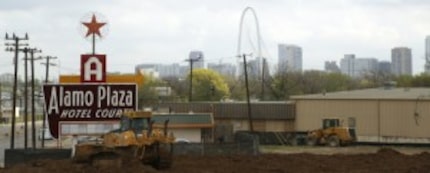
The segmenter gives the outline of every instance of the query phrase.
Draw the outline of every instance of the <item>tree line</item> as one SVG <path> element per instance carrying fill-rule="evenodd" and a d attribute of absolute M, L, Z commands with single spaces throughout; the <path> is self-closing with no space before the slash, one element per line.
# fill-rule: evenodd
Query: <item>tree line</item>
<path fill-rule="evenodd" d="M 339 73 L 333 73 L 315 70 L 308 70 L 303 72 L 295 72 L 283 71 L 262 77 L 250 76 L 249 81 L 250 99 L 264 101 L 279 101 L 288 100 L 292 95 L 315 94 L 320 93 L 362 89 L 368 88 L 383 87 L 387 82 L 396 83 L 397 87 L 430 87 L 430 75 L 424 73 L 413 76 L 396 76 L 375 72 L 366 74 L 361 77 L 352 77 Z M 245 81 L 243 76 L 236 77 L 232 76 L 223 76 L 215 71 L 208 69 L 196 69 L 193 71 L 192 92 L 192 101 L 218 101 L 227 100 L 244 101 L 246 98 Z M 139 90 L 139 103 L 144 104 L 144 103 L 167 102 L 171 101 L 180 102 L 187 102 L 189 99 L 189 75 L 184 78 L 170 77 L 159 79 L 149 77 L 145 77 L 145 83 Z M 156 88 L 170 88 L 169 95 L 160 95 L 160 90 Z"/>

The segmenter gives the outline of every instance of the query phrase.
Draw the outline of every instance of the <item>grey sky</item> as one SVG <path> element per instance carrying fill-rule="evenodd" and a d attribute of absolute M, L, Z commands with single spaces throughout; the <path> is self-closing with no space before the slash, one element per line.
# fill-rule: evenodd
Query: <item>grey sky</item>
<path fill-rule="evenodd" d="M 78 0 L 70 1 L 40 0 L 36 1 L 20 0 L 0 0 L 0 35 L 2 38 L 5 32 L 14 32 L 20 35 L 28 31 L 30 38 L 29 44 L 43 49 L 43 55 L 54 55 L 60 58 L 61 70 L 54 69 L 53 75 L 74 73 L 78 73 L 80 55 L 91 51 L 90 42 L 83 38 L 79 31 L 80 21 L 84 15 L 93 11 L 103 14 L 109 22 L 109 35 L 97 44 L 97 52 L 107 54 L 108 71 L 133 72 L 135 63 L 183 63 L 191 50 L 202 50 L 208 62 L 236 62 L 236 53 L 239 23 L 242 10 L 248 6 L 253 7 L 258 16 L 263 44 L 263 55 L 268 57 L 270 63 L 277 63 L 277 43 L 297 44 L 303 48 L 303 59 L 304 69 L 323 69 L 324 61 L 329 60 L 339 61 L 345 54 L 355 53 L 357 57 L 374 57 L 380 60 L 390 60 L 390 49 L 397 46 L 411 47 L 413 56 L 413 70 L 415 74 L 422 72 L 424 63 L 424 37 L 430 34 L 430 1 L 418 0 L 334 0 L 327 1 L 303 0 L 261 0 L 243 1 L 220 0 L 216 1 L 202 0 L 185 0 L 181 1 L 167 0 L 156 1 L 142 0 Z M 253 52 L 256 45 L 254 22 L 251 15 L 247 15 L 244 25 L 242 46 L 245 53 Z M 13 72 L 12 63 L 12 53 L 0 51 L 0 73 Z M 4 51 L 5 45 L 1 44 L 0 49 Z M 39 68 L 39 73 L 43 74 L 43 70 Z"/>

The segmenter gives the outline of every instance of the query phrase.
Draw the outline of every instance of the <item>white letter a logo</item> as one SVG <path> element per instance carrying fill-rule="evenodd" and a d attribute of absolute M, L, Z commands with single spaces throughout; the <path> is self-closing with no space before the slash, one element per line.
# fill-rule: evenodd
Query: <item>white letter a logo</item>
<path fill-rule="evenodd" d="M 84 67 L 84 80 L 87 81 L 92 81 L 91 78 L 92 75 L 95 75 L 95 81 L 102 81 L 103 79 L 103 68 L 102 61 L 101 63 L 97 57 L 91 57 L 85 62 Z M 96 65 L 95 66 L 95 69 L 91 69 L 92 64 Z"/>

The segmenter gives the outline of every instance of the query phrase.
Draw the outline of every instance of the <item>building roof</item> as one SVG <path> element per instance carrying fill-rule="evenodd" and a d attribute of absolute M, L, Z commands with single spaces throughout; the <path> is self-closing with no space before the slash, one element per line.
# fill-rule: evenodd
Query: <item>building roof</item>
<path fill-rule="evenodd" d="M 390 89 L 384 88 L 371 88 L 373 89 L 368 89 L 348 91 L 344 91 L 327 93 L 323 94 L 323 93 L 318 94 L 304 95 L 300 95 L 292 96 L 291 99 L 296 100 L 317 100 L 322 99 L 345 100 L 349 99 L 356 100 L 375 100 L 379 99 L 388 100 L 418 100 L 416 99 L 425 100 L 430 100 L 430 88 L 388 88 Z"/>
<path fill-rule="evenodd" d="M 175 103 L 159 103 L 152 105 L 144 105 L 144 107 L 151 107 L 155 110 L 164 109 L 168 108 L 169 112 L 182 113 L 194 112 L 203 113 L 213 113 L 213 117 L 216 119 L 248 119 L 248 111 L 246 102 L 203 102 L 181 103 Z M 293 120 L 295 117 L 295 108 L 294 104 L 290 101 L 284 101 L 280 102 L 252 102 L 251 105 L 252 118 L 259 120 Z"/>
<path fill-rule="evenodd" d="M 163 126 L 165 121 L 169 119 L 168 127 L 171 128 L 210 128 L 214 126 L 214 121 L 211 113 L 195 113 L 191 114 L 179 113 L 175 113 L 173 114 L 154 114 L 152 120 L 155 120 L 154 125 L 157 126 Z"/>

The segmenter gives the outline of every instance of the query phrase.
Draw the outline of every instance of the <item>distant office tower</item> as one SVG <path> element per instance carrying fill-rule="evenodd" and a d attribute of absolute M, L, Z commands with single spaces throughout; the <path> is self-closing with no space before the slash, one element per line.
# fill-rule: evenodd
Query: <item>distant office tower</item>
<path fill-rule="evenodd" d="M 325 64 L 325 70 L 326 72 L 335 73 L 339 73 L 340 71 L 340 69 L 337 64 L 336 61 L 326 61 Z"/>
<path fill-rule="evenodd" d="M 215 71 L 222 75 L 227 76 L 235 77 L 236 73 L 236 67 L 234 65 L 227 63 L 208 63 L 208 64 L 207 68 Z"/>
<path fill-rule="evenodd" d="M 261 76 L 260 62 L 258 58 L 255 59 L 247 60 L 247 69 L 248 77 L 251 78 L 259 79 Z"/>
<path fill-rule="evenodd" d="M 427 36 L 425 40 L 425 62 L 426 60 L 424 68 L 425 69 L 425 73 L 430 74 L 430 36 Z"/>
<path fill-rule="evenodd" d="M 191 51 L 189 54 L 189 59 L 197 60 L 198 61 L 194 61 L 193 65 L 193 69 L 202 68 L 204 68 L 204 55 L 202 51 Z"/>
<path fill-rule="evenodd" d="M 373 74 L 377 73 L 378 67 L 378 60 L 374 58 L 356 58 L 354 64 L 354 77 L 361 77 L 367 74 Z"/>
<path fill-rule="evenodd" d="M 278 46 L 278 70 L 281 71 L 302 71 L 302 48 L 298 46 L 294 45 L 280 44 Z"/>
<path fill-rule="evenodd" d="M 392 66 L 391 65 L 392 74 L 397 75 L 395 76 L 402 75 L 412 75 L 412 56 L 411 49 L 406 47 L 396 47 L 391 50 Z"/>
<path fill-rule="evenodd" d="M 342 73 L 349 76 L 353 76 L 354 74 L 354 67 L 355 55 L 353 54 L 345 54 L 343 59 L 341 59 L 340 64 L 340 68 Z"/>
<path fill-rule="evenodd" d="M 182 66 L 177 63 L 173 63 L 175 64 L 162 65 L 164 64 L 140 64 L 135 67 L 136 72 L 139 72 L 143 74 L 151 76 L 155 78 L 159 78 L 172 77 L 181 78 L 185 76 L 188 72 L 189 68 L 187 65 Z"/>
<path fill-rule="evenodd" d="M 391 74 L 391 62 L 387 61 L 380 61 L 378 64 L 378 72 L 381 74 L 387 74 L 385 75 Z"/>
<path fill-rule="evenodd" d="M 378 69 L 378 60 L 374 58 L 356 58 L 354 54 L 346 54 L 342 60 L 341 58 L 341 64 L 340 62 L 341 68 L 341 72 L 346 75 L 353 77 L 363 77 L 364 75 L 372 73 L 376 73 Z"/>
<path fill-rule="evenodd" d="M 157 67 L 159 65 L 155 64 L 138 64 L 140 65 L 136 65 L 135 68 L 136 73 L 140 73 L 146 76 L 149 76 L 155 78 L 159 78 L 160 76 L 158 72 Z"/>

